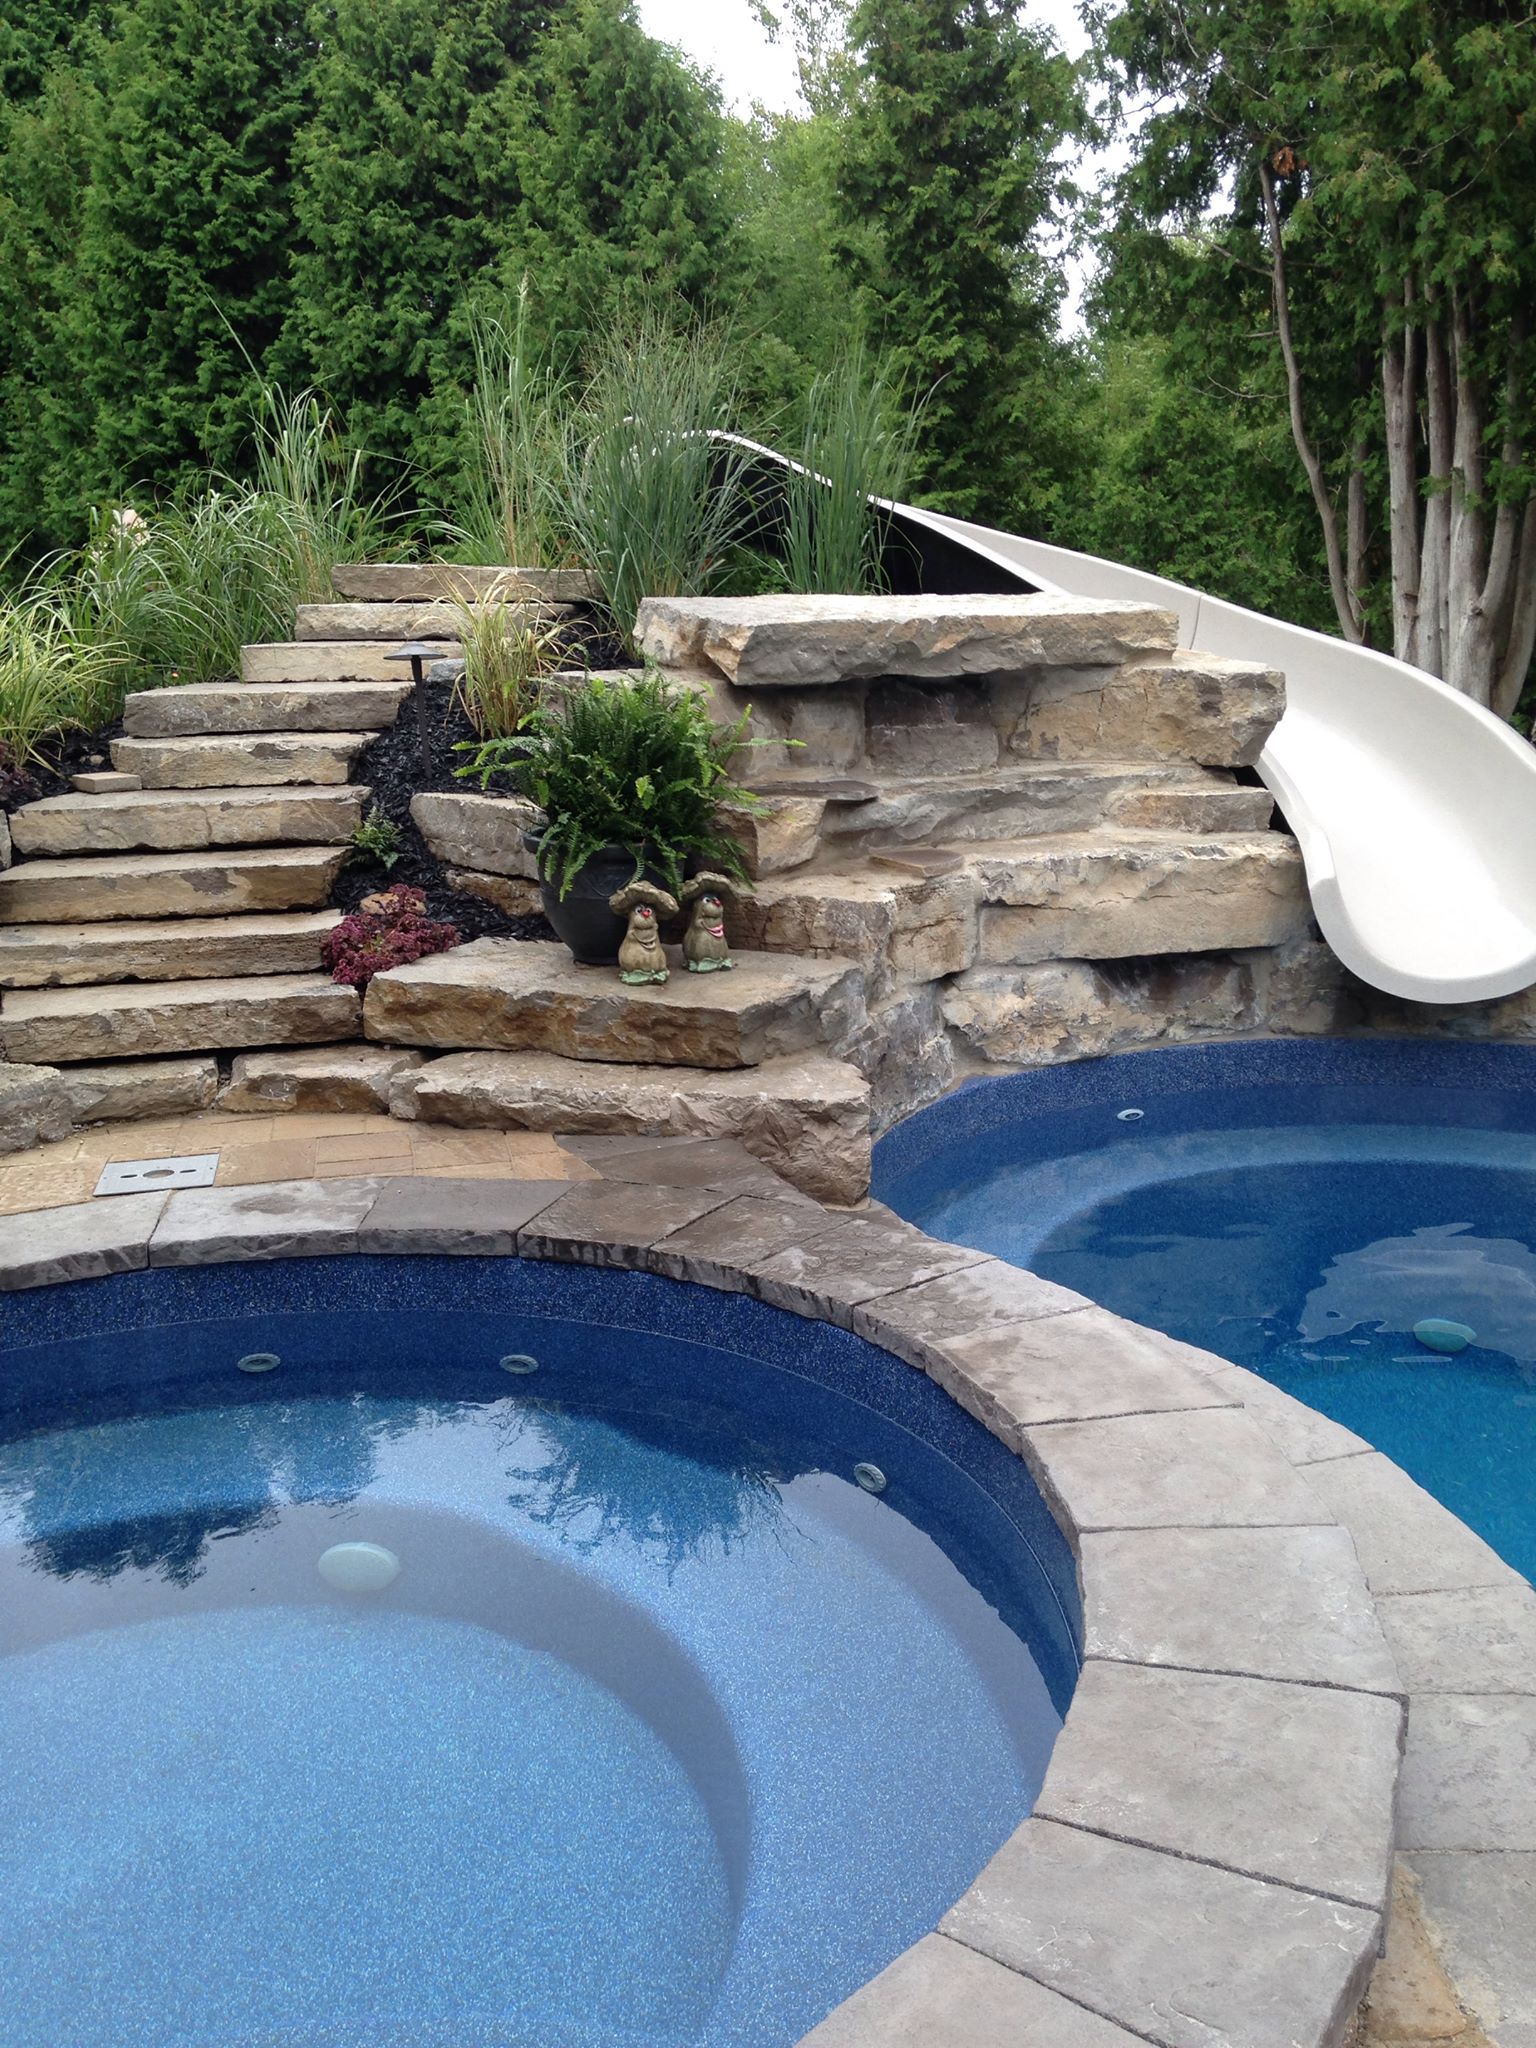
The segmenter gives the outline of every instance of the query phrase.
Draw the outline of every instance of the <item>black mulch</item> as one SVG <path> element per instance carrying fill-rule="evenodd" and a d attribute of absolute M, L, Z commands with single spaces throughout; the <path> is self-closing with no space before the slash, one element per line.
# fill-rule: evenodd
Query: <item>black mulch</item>
<path fill-rule="evenodd" d="M 553 931 L 541 914 L 509 916 L 491 904 L 447 887 L 445 864 L 429 851 L 410 816 L 410 798 L 419 791 L 480 793 L 478 780 L 454 773 L 467 764 L 468 756 L 456 750 L 477 739 L 451 684 L 424 682 L 405 701 L 394 726 L 379 735 L 353 763 L 352 781 L 370 788 L 369 810 L 376 805 L 399 830 L 401 852 L 392 869 L 359 854 L 348 860 L 332 890 L 332 902 L 349 911 L 364 897 L 390 885 L 403 883 L 423 890 L 430 915 L 455 923 L 467 940 L 488 935 L 551 940 Z M 621 646 L 589 628 L 571 633 L 562 654 L 570 666 L 603 669 L 628 665 Z M 486 794 L 508 793 L 504 785 L 493 784 Z"/>
<path fill-rule="evenodd" d="M 70 792 L 73 775 L 89 770 L 111 770 L 110 742 L 124 733 L 120 721 L 98 733 L 71 732 L 48 739 L 42 744 L 43 762 L 30 761 L 23 770 L 14 769 L 0 753 L 0 810 L 9 813 L 42 798 Z"/>

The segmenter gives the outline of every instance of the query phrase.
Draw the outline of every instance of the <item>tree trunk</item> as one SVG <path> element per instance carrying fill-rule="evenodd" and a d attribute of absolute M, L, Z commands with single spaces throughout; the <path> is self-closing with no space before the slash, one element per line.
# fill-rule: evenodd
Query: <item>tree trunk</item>
<path fill-rule="evenodd" d="M 1449 588 L 1450 492 L 1454 442 L 1454 415 L 1448 354 L 1443 319 L 1432 293 L 1428 302 L 1436 307 L 1427 321 L 1424 335 L 1426 372 L 1428 496 L 1423 519 L 1420 588 L 1419 666 L 1443 678 L 1447 665 Z"/>
<path fill-rule="evenodd" d="M 1399 660 L 1420 664 L 1420 604 L 1422 567 L 1420 494 L 1418 472 L 1418 335 L 1407 322 L 1412 303 L 1412 284 L 1408 280 L 1396 306 L 1402 325 L 1390 315 L 1384 333 L 1382 368 L 1389 481 L 1389 519 L 1395 652 Z"/>
<path fill-rule="evenodd" d="M 1260 163 L 1259 172 L 1271 250 L 1272 293 L 1286 377 L 1290 420 L 1294 442 L 1306 472 L 1323 534 L 1331 594 L 1344 638 L 1358 644 L 1363 640 L 1363 620 L 1351 589 L 1339 534 L 1337 514 L 1328 490 L 1320 461 L 1306 431 L 1299 364 L 1295 350 L 1290 311 L 1289 286 L 1272 168 L 1267 158 Z"/>

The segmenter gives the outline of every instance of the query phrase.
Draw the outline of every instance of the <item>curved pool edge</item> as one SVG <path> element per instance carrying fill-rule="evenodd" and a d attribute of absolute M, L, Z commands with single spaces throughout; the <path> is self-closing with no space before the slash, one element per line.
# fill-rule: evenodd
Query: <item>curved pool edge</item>
<path fill-rule="evenodd" d="M 364 1177 L 121 1197 L 7 1218 L 0 1292 L 162 1266 L 351 1254 L 508 1256 L 628 1269 L 738 1293 L 851 1331 L 927 1373 L 1028 1465 L 1074 1552 L 1084 1613 L 1084 1667 L 1035 1810 L 934 1930 L 804 2038 L 816 2048 L 908 2040 L 971 2042 L 982 2024 L 1090 2048 L 1229 2042 L 1239 2048 L 1337 2048 L 1378 1955 L 1390 1886 L 1405 1696 L 1349 1531 L 1311 1466 L 1285 1449 L 1225 1362 L 1138 1327 L 1000 1261 L 936 1240 L 882 1212 L 829 1211 L 788 1187 L 729 1141 L 672 1140 L 593 1154 L 596 1179 L 577 1182 Z"/>

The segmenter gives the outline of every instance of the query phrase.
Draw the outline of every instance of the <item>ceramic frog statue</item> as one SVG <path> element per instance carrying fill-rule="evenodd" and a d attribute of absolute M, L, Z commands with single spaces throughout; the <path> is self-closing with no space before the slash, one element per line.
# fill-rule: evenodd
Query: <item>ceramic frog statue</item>
<path fill-rule="evenodd" d="M 620 980 L 627 984 L 667 983 L 670 971 L 660 937 L 659 916 L 678 914 L 678 903 L 667 891 L 644 881 L 635 881 L 611 896 L 608 903 L 614 912 L 627 917 L 627 928 L 618 953 Z"/>
<path fill-rule="evenodd" d="M 683 953 L 688 972 L 703 973 L 731 970 L 735 964 L 731 957 L 724 922 L 724 900 L 736 892 L 737 886 L 727 876 L 706 871 L 688 879 L 680 893 L 683 901 L 693 905 L 683 940 Z"/>

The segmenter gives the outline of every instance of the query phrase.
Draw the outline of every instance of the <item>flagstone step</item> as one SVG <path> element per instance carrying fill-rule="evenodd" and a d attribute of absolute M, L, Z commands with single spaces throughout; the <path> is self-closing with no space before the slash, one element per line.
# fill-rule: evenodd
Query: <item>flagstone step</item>
<path fill-rule="evenodd" d="M 340 845 L 350 841 L 370 792 L 366 787 L 344 785 L 332 788 L 240 788 L 191 791 L 161 790 L 90 796 L 67 795 L 45 798 L 12 814 L 13 843 L 18 854 L 37 857 L 147 850 L 173 850 L 269 843 Z"/>
<path fill-rule="evenodd" d="M 754 1066 L 775 1057 L 838 1044 L 863 1020 L 862 979 L 846 961 L 739 952 L 734 971 L 699 975 L 676 968 L 667 984 L 622 984 L 616 968 L 579 967 L 559 943 L 486 939 L 375 976 L 369 987 L 365 1012 L 366 1036 L 376 1041 L 419 1046 L 549 1052 L 573 1059 L 721 1069 Z"/>
<path fill-rule="evenodd" d="M 291 684 L 351 681 L 397 682 L 410 674 L 409 665 L 388 659 L 403 645 L 399 636 L 369 641 L 295 641 L 248 644 L 241 649 L 240 672 L 244 684 Z M 456 639 L 440 647 L 444 657 L 459 653 Z"/>
<path fill-rule="evenodd" d="M 858 1069 L 823 1052 L 807 1052 L 725 1071 L 644 1064 L 597 1064 L 546 1053 L 473 1051 L 449 1055 L 393 1077 L 390 1108 L 399 1117 L 463 1127 L 606 1134 L 641 1142 L 657 1136 L 732 1137 L 801 1190 L 819 1200 L 850 1205 L 868 1193 L 870 1166 L 870 1089 Z M 262 1055 L 264 1068 L 282 1070 L 284 1055 Z"/>
<path fill-rule="evenodd" d="M 126 698 L 124 728 L 131 738 L 167 738 L 226 733 L 276 733 L 378 731 L 391 725 L 411 687 L 408 674 L 402 681 L 397 666 L 396 680 L 385 682 L 355 680 L 280 684 L 234 683 L 169 688 L 135 693 Z"/>
<path fill-rule="evenodd" d="M 111 743 L 115 767 L 138 775 L 146 789 L 215 789 L 316 784 L 330 786 L 348 783 L 353 760 L 376 735 L 354 731 L 241 734 L 154 739 L 124 738 Z"/>
<path fill-rule="evenodd" d="M 875 595 L 645 598 L 639 609 L 635 634 L 642 652 L 669 668 L 706 660 L 741 689 L 805 688 L 870 677 L 926 679 L 1010 674 L 1044 667 L 1093 668 L 1172 654 L 1178 636 L 1176 615 L 1150 604 L 1026 593 L 1002 595 L 914 596 Z"/>
<path fill-rule="evenodd" d="M 331 583 L 339 599 L 385 603 L 421 602 L 451 598 L 470 600 L 490 596 L 559 602 L 588 599 L 596 595 L 591 575 L 579 568 L 527 568 L 459 565 L 432 562 L 420 564 L 346 564 L 333 567 Z"/>
<path fill-rule="evenodd" d="M 395 647 L 409 641 L 458 642 L 463 618 L 457 606 L 439 601 L 411 602 L 335 602 L 301 604 L 296 609 L 295 639 L 299 641 L 334 642 L 351 640 L 378 641 L 393 635 Z M 512 603 L 500 608 L 508 625 L 549 624 L 570 612 L 569 604 Z"/>
<path fill-rule="evenodd" d="M 229 979 L 10 991 L 0 1004 L 0 1050 L 6 1060 L 50 1064 L 147 1057 L 265 1045 L 325 1043 L 358 1036 L 360 1003 L 357 992 L 316 973 Z"/>
<path fill-rule="evenodd" d="M 326 905 L 331 885 L 346 855 L 342 847 L 286 847 L 228 851 L 216 857 L 207 852 L 148 853 L 105 858 L 66 858 L 23 862 L 0 874 L 0 923 L 94 923 L 123 918 L 200 917 L 228 913 L 316 908 Z"/>
<path fill-rule="evenodd" d="M 1274 809 L 1269 792 L 1239 785 L 1228 770 L 1207 770 L 1181 763 L 1026 761 L 984 770 L 906 778 L 881 777 L 844 784 L 815 772 L 776 771 L 761 778 L 777 799 L 827 800 L 819 820 L 819 836 L 829 850 L 850 851 L 918 844 L 972 842 L 1118 827 L 1153 827 L 1194 834 L 1262 830 Z"/>
<path fill-rule="evenodd" d="M 91 924 L 72 923 L 0 926 L 0 988 L 77 986 L 125 981 L 199 980 L 320 971 L 322 941 L 343 915 L 336 909 L 237 916 L 139 919 Z"/>
<path fill-rule="evenodd" d="M 1098 960 L 1235 951 L 1282 945 L 1305 934 L 1311 917 L 1300 850 L 1289 836 L 1268 832 L 1242 836 L 1210 835 L 1192 841 L 1169 835 L 1104 833 L 989 845 L 972 851 L 969 865 L 977 880 L 980 905 L 976 960 L 983 966 L 1019 966 L 1060 959 Z"/>

